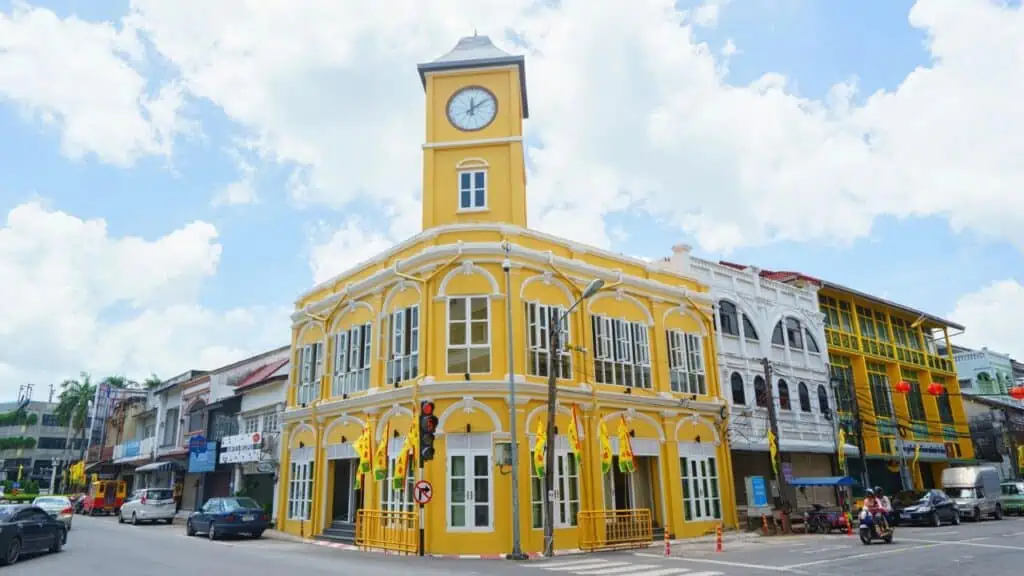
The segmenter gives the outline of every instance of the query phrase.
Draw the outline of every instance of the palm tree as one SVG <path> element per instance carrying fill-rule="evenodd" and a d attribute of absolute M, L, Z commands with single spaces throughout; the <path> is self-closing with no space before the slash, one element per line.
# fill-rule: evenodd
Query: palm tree
<path fill-rule="evenodd" d="M 113 388 L 125 389 L 136 388 L 138 387 L 138 383 L 122 375 L 107 376 L 101 383 Z"/>
<path fill-rule="evenodd" d="M 90 375 L 86 372 L 82 372 L 79 379 L 69 379 L 62 382 L 58 405 L 55 412 L 58 422 L 63 426 L 70 427 L 81 441 L 80 460 L 85 460 L 85 435 L 90 413 L 90 409 L 96 393 L 96 385 L 92 383 Z"/>
<path fill-rule="evenodd" d="M 154 373 L 153 373 L 142 382 L 142 387 L 145 389 L 150 390 L 155 388 L 162 384 L 162 380 Z"/>

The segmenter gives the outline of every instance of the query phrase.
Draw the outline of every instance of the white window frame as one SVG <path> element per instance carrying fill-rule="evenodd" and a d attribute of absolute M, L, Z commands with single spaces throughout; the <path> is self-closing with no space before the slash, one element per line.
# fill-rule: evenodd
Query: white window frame
<path fill-rule="evenodd" d="M 493 450 L 490 434 L 468 433 L 466 434 L 445 434 L 446 442 L 445 458 L 446 480 L 445 490 L 448 495 L 446 506 L 446 524 L 448 532 L 493 532 L 495 517 L 494 495 Z M 452 461 L 457 455 L 464 459 L 466 473 L 463 478 L 466 493 L 461 504 L 455 504 L 452 471 Z M 475 502 L 475 480 L 481 477 L 474 475 L 476 457 L 486 457 L 486 464 L 488 492 L 485 502 Z M 488 521 L 486 526 L 475 526 L 475 507 L 486 503 L 488 510 Z M 459 505 L 464 508 L 465 526 L 452 526 L 452 508 Z"/>
<path fill-rule="evenodd" d="M 473 168 L 475 169 L 460 170 L 457 174 L 458 212 L 478 212 L 488 210 L 488 174 L 486 169 L 482 168 Z M 470 185 L 468 189 L 463 187 L 462 182 L 464 175 L 468 175 L 470 180 Z M 478 190 L 483 192 L 483 204 L 477 205 L 476 198 Z M 476 179 L 477 175 L 482 175 L 483 179 L 483 184 L 482 188 L 476 186 Z M 464 204 L 463 199 L 464 192 L 468 192 L 470 196 L 470 201 L 468 205 Z"/>
<path fill-rule="evenodd" d="M 372 324 L 368 322 L 336 332 L 333 339 L 334 351 L 334 361 L 331 393 L 332 397 L 348 395 L 369 389 L 370 374 L 372 363 Z"/>
<path fill-rule="evenodd" d="M 298 520 L 309 521 L 311 517 L 313 490 L 314 461 L 292 461 L 290 465 L 289 486 L 287 515 L 289 520 Z"/>
<path fill-rule="evenodd" d="M 390 313 L 388 328 L 389 332 L 388 337 L 389 354 L 387 363 L 386 384 L 393 384 L 416 379 L 419 375 L 419 355 L 420 321 L 419 305 L 413 305 Z"/>
<path fill-rule="evenodd" d="M 538 302 L 531 301 L 525 303 L 525 315 L 527 330 L 527 374 L 534 376 L 547 377 L 547 361 L 549 346 L 549 339 L 551 331 L 549 326 L 551 309 L 556 309 L 562 318 L 559 334 L 559 341 L 558 360 L 554 362 L 557 378 L 564 380 L 571 380 L 573 376 L 572 369 L 572 361 L 570 315 L 565 314 L 565 307 L 542 304 Z"/>
<path fill-rule="evenodd" d="M 260 432 L 262 420 L 261 415 L 257 414 L 243 416 L 244 420 L 243 433 L 250 434 Z"/>
<path fill-rule="evenodd" d="M 688 394 L 707 395 L 707 384 L 703 337 L 699 334 L 690 333 L 679 330 L 666 330 L 669 352 L 670 387 L 673 392 Z"/>
<path fill-rule="evenodd" d="M 298 387 L 296 400 L 298 405 L 308 404 L 320 397 L 320 384 L 323 374 L 323 342 L 317 342 L 301 347 L 300 352 L 300 382 Z"/>
<path fill-rule="evenodd" d="M 681 444 L 679 450 L 680 480 L 683 496 L 682 500 L 684 521 L 693 522 L 721 521 L 723 515 L 720 468 L 720 460 L 714 446 L 701 444 Z M 697 474 L 693 475 L 693 465 L 697 463 Z M 717 515 L 714 513 L 717 506 Z"/>
<path fill-rule="evenodd" d="M 262 427 L 261 432 L 264 434 L 280 432 L 280 419 L 276 410 L 271 410 L 271 411 L 263 413 L 262 417 L 261 426 Z"/>
<path fill-rule="evenodd" d="M 649 328 L 642 322 L 636 322 L 599 315 L 592 315 L 592 322 L 594 346 L 594 361 L 595 383 L 650 389 L 653 385 L 650 350 Z"/>
<path fill-rule="evenodd" d="M 578 526 L 578 516 L 580 509 L 580 465 L 575 461 L 575 457 L 569 449 L 556 447 L 555 454 L 555 473 L 554 484 L 555 496 L 553 503 L 556 518 L 554 524 L 556 528 L 572 528 Z M 531 521 L 531 530 L 542 530 L 545 511 L 543 504 L 543 494 L 545 487 L 544 479 L 537 476 L 536 467 L 532 465 L 534 453 L 532 449 L 530 453 Z M 572 499 L 570 485 L 574 480 L 576 487 L 576 498 Z M 568 469 L 571 460 L 575 468 L 575 475 L 565 473 Z M 561 435 L 557 440 L 567 442 Z M 537 515 L 538 506 L 540 511 Z"/>
<path fill-rule="evenodd" d="M 451 372 L 451 366 L 449 360 L 450 353 L 454 350 L 460 350 L 465 352 L 467 362 L 466 369 L 469 374 L 488 374 L 494 370 L 491 343 L 492 314 L 490 297 L 483 295 L 461 295 L 448 297 L 446 304 L 446 350 L 445 361 L 447 374 L 464 374 L 464 372 Z M 471 302 L 476 299 L 482 299 L 486 304 L 486 343 L 472 344 L 472 326 L 475 321 L 471 317 Z M 484 372 L 473 372 L 471 368 L 472 361 L 470 352 L 475 349 L 487 351 L 488 359 L 488 370 Z M 451 344 L 451 326 L 457 323 L 465 324 L 466 339 L 464 343 Z M 460 300 L 464 309 L 465 319 L 458 321 L 451 320 L 451 307 L 454 300 Z"/>

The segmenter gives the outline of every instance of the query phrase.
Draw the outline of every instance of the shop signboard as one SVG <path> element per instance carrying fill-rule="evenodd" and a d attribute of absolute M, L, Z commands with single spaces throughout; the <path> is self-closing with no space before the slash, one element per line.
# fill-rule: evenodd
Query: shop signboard
<path fill-rule="evenodd" d="M 214 471 L 217 463 L 217 442 L 206 442 L 205 449 L 201 452 L 190 452 L 188 463 L 188 473 L 202 473 Z"/>
<path fill-rule="evenodd" d="M 239 464 L 260 461 L 262 454 L 262 438 L 259 432 L 227 436 L 222 439 L 222 446 L 223 450 L 220 454 L 219 461 L 222 464 Z"/>

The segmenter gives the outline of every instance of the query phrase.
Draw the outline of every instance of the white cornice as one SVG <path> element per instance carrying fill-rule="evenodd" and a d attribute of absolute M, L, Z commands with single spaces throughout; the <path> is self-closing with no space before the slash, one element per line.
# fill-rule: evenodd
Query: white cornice
<path fill-rule="evenodd" d="M 358 298 L 398 278 L 399 269 L 406 273 L 413 269 L 441 260 L 457 257 L 504 257 L 505 247 L 502 242 L 478 242 L 468 243 L 459 241 L 455 243 L 426 247 L 418 253 L 380 270 L 368 277 L 353 284 L 347 284 L 340 290 L 306 306 L 291 315 L 293 323 L 303 321 L 307 315 L 325 311 L 347 296 Z M 619 282 L 645 296 L 659 296 L 681 304 L 688 299 L 705 306 L 711 304 L 711 298 L 705 293 L 693 291 L 683 286 L 676 286 L 624 274 L 621 270 L 602 268 L 577 259 L 570 259 L 555 255 L 550 251 L 536 250 L 512 243 L 511 248 L 512 258 L 538 265 L 554 265 L 568 273 L 603 279 L 607 282 Z M 462 230 L 514 231 L 522 235 L 531 235 L 554 242 L 569 242 L 521 228 L 489 225 L 453 226 L 448 231 L 458 228 Z M 351 271 L 351 273 L 370 265 L 383 263 L 408 242 L 400 245 Z M 676 276 L 682 281 L 697 283 L 693 279 L 666 271 L 637 260 L 636 265 L 643 266 L 652 272 L 665 273 Z M 616 258 L 624 262 L 635 263 L 631 260 L 609 254 L 600 254 L 607 258 Z M 432 229 L 429 236 L 416 236 L 420 240 L 426 240 L 437 234 L 439 229 Z M 319 291 L 338 281 L 334 281 L 320 285 Z M 315 292 L 309 291 L 301 296 L 300 300 L 308 297 Z"/>
<path fill-rule="evenodd" d="M 608 251 L 537 231 L 509 224 L 473 223 L 471 224 L 453 224 L 435 227 L 421 232 L 393 246 L 389 249 L 317 285 L 301 294 L 297 299 L 300 301 L 334 285 L 364 269 L 379 265 L 411 247 L 435 239 L 442 234 L 482 232 L 494 232 L 510 237 L 522 236 L 558 245 L 579 254 L 593 254 L 608 259 L 640 267 L 651 273 L 662 273 L 677 277 L 682 280 L 697 282 L 695 278 L 650 262 Z"/>

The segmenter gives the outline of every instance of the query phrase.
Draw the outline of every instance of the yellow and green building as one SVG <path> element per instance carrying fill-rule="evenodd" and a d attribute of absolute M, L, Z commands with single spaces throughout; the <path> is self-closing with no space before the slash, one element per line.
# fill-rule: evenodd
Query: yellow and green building
<path fill-rule="evenodd" d="M 299 296 L 292 319 L 292 370 L 282 437 L 278 528 L 296 535 L 351 534 L 360 518 L 391 527 L 402 514 L 414 514 L 413 481 L 428 480 L 434 492 L 422 511 L 426 554 L 501 554 L 512 550 L 512 489 L 507 450 L 516 447 L 519 463 L 519 523 L 523 552 L 538 552 L 543 546 L 542 485 L 530 462 L 535 432 L 546 420 L 548 311 L 572 309 L 558 330 L 564 346 L 554 363 L 558 388 L 554 474 L 555 549 L 578 548 L 585 522 L 611 522 L 612 511 L 636 525 L 649 516 L 653 535 L 697 536 L 736 523 L 731 464 L 724 426 L 725 408 L 715 363 L 712 306 L 706 286 L 659 266 L 531 230 L 527 222 L 523 121 L 529 116 L 523 57 L 499 51 L 485 36 L 464 37 L 450 53 L 418 67 L 426 96 L 426 131 L 423 149 L 423 232 Z M 403 481 L 394 482 L 394 464 L 421 401 L 433 401 L 438 419 L 434 458 Z M 618 454 L 617 428 L 624 421 L 635 458 L 635 471 L 602 473 L 598 430 L 607 423 L 613 454 Z M 358 487 L 356 440 L 368 429 L 374 453 L 385 442 L 390 462 L 386 479 L 378 481 L 370 473 Z M 576 409 L 583 452 L 579 464 L 571 457 L 568 431 Z M 601 291 L 572 308 L 595 278 L 605 281 Z M 515 406 L 509 400 L 509 379 L 516 384 Z M 511 418 L 515 418 L 518 438 L 510 437 Z"/>
<path fill-rule="evenodd" d="M 963 327 L 951 321 L 834 283 L 820 280 L 819 303 L 824 319 L 832 382 L 836 392 L 838 413 L 848 438 L 856 438 L 858 431 L 854 423 L 855 407 L 859 415 L 866 467 L 871 484 L 882 486 L 889 494 L 901 490 L 900 461 L 907 466 L 908 477 L 915 489 L 940 487 L 942 470 L 951 465 L 974 462 L 973 448 L 949 340 L 951 331 L 963 331 Z M 847 461 L 851 474 L 860 478 L 863 471 L 859 458 L 851 456 Z M 942 392 L 936 396 L 928 391 L 933 384 L 941 384 Z M 900 392 L 899 382 L 909 384 L 909 392 Z M 787 273 L 775 273 L 780 280 Z M 801 281 L 792 276 L 789 281 Z"/>

